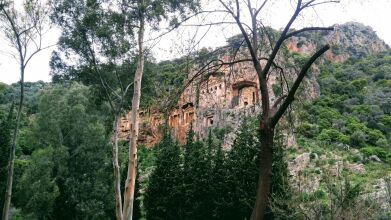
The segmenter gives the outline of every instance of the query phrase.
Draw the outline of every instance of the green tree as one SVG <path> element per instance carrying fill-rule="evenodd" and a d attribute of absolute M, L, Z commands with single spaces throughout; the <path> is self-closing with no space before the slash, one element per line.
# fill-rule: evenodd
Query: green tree
<path fill-rule="evenodd" d="M 27 167 L 17 185 L 17 194 L 23 195 L 24 198 L 21 203 L 22 211 L 26 217 L 41 219 L 52 219 L 56 200 L 59 195 L 59 189 L 54 176 L 55 164 L 56 158 L 54 158 L 54 149 L 50 146 L 46 148 L 34 151 Z"/>
<path fill-rule="evenodd" d="M 169 134 L 165 134 L 161 142 L 157 144 L 156 166 L 153 171 L 149 179 L 144 201 L 146 209 L 146 219 L 182 219 L 180 208 L 183 200 L 183 196 L 180 192 L 182 180 L 181 159 L 179 145 L 173 141 Z"/>
<path fill-rule="evenodd" d="M 252 205 L 255 201 L 255 193 L 257 188 L 258 174 L 258 167 L 254 165 L 259 163 L 261 151 L 259 144 L 260 139 L 258 135 L 257 126 L 258 120 L 253 118 L 247 118 L 242 123 L 237 133 L 237 136 L 233 144 L 231 149 L 228 153 L 225 165 L 221 166 L 225 169 L 213 174 L 215 176 L 220 173 L 224 175 L 223 179 L 216 178 L 216 180 L 225 182 L 220 193 L 221 198 L 217 198 L 216 203 L 220 204 L 219 211 L 217 219 L 248 219 L 251 215 L 252 209 Z M 282 136 L 279 131 L 276 131 L 274 155 L 272 169 L 272 187 L 270 193 L 270 200 L 265 217 L 267 219 L 283 219 L 292 218 L 288 205 L 291 196 L 291 192 L 288 183 L 288 168 L 284 156 L 284 149 Z"/>
<path fill-rule="evenodd" d="M 184 197 L 183 207 L 184 219 L 207 219 L 212 216 L 211 209 L 212 200 L 210 198 L 210 189 L 209 187 L 210 181 L 208 173 L 210 168 L 210 162 L 208 159 L 208 153 L 207 145 L 200 141 L 194 140 L 194 131 L 190 127 L 186 140 L 183 167 L 183 183 L 182 194 Z"/>
<path fill-rule="evenodd" d="M 0 123 L 0 184 L 1 186 L 5 186 L 7 181 L 7 173 L 9 152 L 11 141 L 11 132 L 13 119 L 13 115 L 14 105 L 12 104 L 7 117 L 3 119 Z M 3 207 L 4 203 L 5 193 L 5 188 L 1 187 L 3 188 L 0 188 L 0 207 Z M 2 214 L 2 209 L 0 213 Z"/>
<path fill-rule="evenodd" d="M 211 132 L 208 138 L 208 149 L 215 149 L 209 157 L 210 162 L 210 166 L 209 177 L 210 183 L 205 187 L 209 187 L 210 192 L 209 193 L 211 202 L 209 205 L 211 215 L 208 219 L 228 219 L 229 216 L 225 215 L 228 209 L 229 205 L 226 200 L 227 196 L 227 193 L 230 193 L 230 187 L 227 183 L 228 172 L 226 164 L 226 153 L 223 149 L 222 144 L 215 141 L 214 140 Z M 216 134 L 220 140 L 223 140 L 223 135 Z"/>
<path fill-rule="evenodd" d="M 111 218 L 114 208 L 111 192 L 110 152 L 108 146 L 109 140 L 104 125 L 104 117 L 93 101 L 91 92 L 88 87 L 78 84 L 72 84 L 64 86 L 58 85 L 46 91 L 40 96 L 38 106 L 39 111 L 33 123 L 34 128 L 32 137 L 39 137 L 39 139 L 30 142 L 36 146 L 31 147 L 34 151 L 32 157 L 29 161 L 30 166 L 23 173 L 17 200 L 23 211 L 35 216 L 42 216 L 46 218 L 63 219 L 80 219 L 87 218 L 98 219 Z M 47 213 L 41 213 L 47 209 Z"/>
<path fill-rule="evenodd" d="M 227 197 L 226 200 L 229 206 L 226 208 L 223 219 L 249 219 L 251 215 L 252 206 L 255 201 L 256 189 L 257 189 L 258 171 L 259 157 L 261 150 L 259 146 L 260 139 L 256 129 L 255 130 L 257 120 L 244 119 L 239 129 L 235 140 L 230 151 L 228 152 L 226 166 L 228 175 L 226 181 L 230 190 L 226 193 Z"/>
<path fill-rule="evenodd" d="M 294 212 L 292 209 L 290 202 L 291 202 L 292 194 L 288 181 L 288 165 L 285 159 L 285 152 L 283 140 L 283 136 L 280 131 L 276 131 L 273 168 L 272 169 L 272 187 L 270 193 L 270 202 L 266 214 L 265 219 L 295 219 Z"/>
<path fill-rule="evenodd" d="M 150 178 L 145 200 L 147 219 L 247 219 L 251 214 L 252 204 L 255 200 L 255 195 L 258 169 L 255 165 L 259 162 L 260 152 L 256 119 L 245 119 L 237 133 L 237 137 L 227 154 L 223 149 L 221 144 L 213 138 L 212 132 L 209 133 L 208 139 L 203 142 L 194 140 L 195 133 L 191 128 L 187 136 L 184 151 L 183 162 L 180 158 L 180 153 L 177 145 L 167 135 L 158 146 L 158 154 L 156 160 L 156 167 Z M 273 185 L 270 196 L 271 203 L 266 216 L 272 218 L 287 219 L 292 217 L 288 204 L 291 194 L 287 182 L 288 169 L 284 157 L 284 149 L 281 135 L 277 132 L 275 155 L 273 166 Z M 172 205 L 174 201 L 176 205 Z M 170 215 L 167 213 L 175 213 Z"/>

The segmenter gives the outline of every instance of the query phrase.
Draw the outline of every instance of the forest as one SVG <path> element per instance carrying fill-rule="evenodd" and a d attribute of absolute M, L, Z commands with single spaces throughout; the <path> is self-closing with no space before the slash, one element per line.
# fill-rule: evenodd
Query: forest
<path fill-rule="evenodd" d="M 276 29 L 263 24 L 268 12 L 276 8 L 267 0 L 248 1 L 138 0 L 115 1 L 107 0 L 63 0 L 51 1 L 29 0 L 18 1 L 0 0 L 0 26 L 17 62 L 19 72 L 12 73 L 20 76 L 20 81 L 10 84 L 0 82 L 0 213 L 3 219 L 117 219 L 175 220 L 314 219 L 391 219 L 391 48 L 368 26 L 354 22 L 328 27 L 310 26 L 301 28 L 292 25 L 309 11 L 330 4 L 337 4 L 341 1 L 317 0 L 291 0 L 292 12 L 284 28 Z M 191 40 L 179 40 L 184 52 L 171 59 L 162 59 L 153 50 L 167 35 L 190 27 L 195 33 Z M 43 51 L 53 49 L 49 63 L 51 82 L 26 82 L 25 77 L 30 73 L 30 60 Z M 236 28 L 237 32 L 225 39 L 223 47 L 198 47 L 204 36 L 197 41 L 198 32 L 220 29 L 224 24 Z M 56 45 L 46 45 L 45 33 L 54 26 L 62 32 Z"/>

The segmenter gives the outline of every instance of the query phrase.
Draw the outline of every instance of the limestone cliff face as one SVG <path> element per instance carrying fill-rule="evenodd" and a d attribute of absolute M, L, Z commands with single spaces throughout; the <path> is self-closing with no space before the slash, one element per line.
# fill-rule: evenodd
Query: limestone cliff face
<path fill-rule="evenodd" d="M 350 22 L 336 26 L 335 31 L 329 32 L 324 31 L 312 32 L 304 32 L 292 38 L 287 44 L 288 49 L 291 51 L 306 55 L 314 53 L 317 47 L 322 44 L 329 43 L 331 46 L 331 50 L 327 51 L 325 55 L 325 59 L 334 62 L 343 62 L 350 58 L 360 58 L 370 54 L 391 49 L 383 40 L 378 37 L 371 27 L 363 25 L 362 23 Z"/>
<path fill-rule="evenodd" d="M 172 134 L 180 143 L 184 143 L 190 124 L 193 124 L 194 131 L 202 138 L 207 136 L 210 128 L 220 128 L 229 127 L 236 128 L 238 124 L 245 115 L 256 115 L 259 111 L 259 101 L 260 99 L 258 78 L 250 63 L 238 63 L 233 66 L 224 68 L 216 74 L 211 75 L 206 79 L 196 80 L 186 88 L 181 95 L 175 108 L 172 110 L 168 119 L 168 124 L 172 130 Z M 164 123 L 163 116 L 156 112 L 144 111 L 140 113 L 140 133 L 139 142 L 149 146 L 155 144 L 161 137 L 159 126 Z M 128 118 L 123 118 L 119 124 L 121 131 L 120 138 L 125 139 L 131 128 Z M 220 57 L 220 59 L 228 59 L 228 57 Z"/>
<path fill-rule="evenodd" d="M 187 131 L 192 123 L 195 132 L 201 138 L 206 138 L 209 130 L 213 128 L 228 128 L 232 131 L 236 130 L 243 117 L 259 115 L 260 109 L 260 101 L 259 84 L 257 75 L 250 61 L 222 67 L 218 72 L 209 76 L 194 80 L 184 91 L 168 118 L 168 124 L 172 130 L 172 134 L 180 143 L 184 143 Z M 388 50 L 389 48 L 376 34 L 371 28 L 358 23 L 349 23 L 338 26 L 334 32 L 321 32 L 304 33 L 290 39 L 286 45 L 289 52 L 308 56 L 314 53 L 319 46 L 328 43 L 332 45 L 332 49 L 327 52 L 320 62 L 342 62 L 350 58 L 359 58 L 368 54 Z M 140 129 L 139 142 L 148 146 L 154 145 L 161 137 L 160 125 L 164 124 L 165 120 L 158 110 L 140 111 Z M 308 79 L 304 84 L 311 99 L 319 95 L 319 87 L 316 82 L 316 77 L 319 73 L 319 68 L 315 65 L 312 69 L 313 77 Z M 280 81 L 278 74 L 270 74 L 268 81 L 272 103 L 274 102 L 277 91 L 272 88 L 274 84 L 279 85 Z M 119 125 L 121 130 L 120 138 L 127 139 L 131 126 L 128 119 L 129 115 L 122 119 Z M 224 139 L 224 146 L 229 147 L 235 138 L 232 132 Z M 224 61 L 230 61 L 230 54 L 221 54 L 218 58 Z M 290 145 L 295 144 L 291 137 L 287 139 Z"/>

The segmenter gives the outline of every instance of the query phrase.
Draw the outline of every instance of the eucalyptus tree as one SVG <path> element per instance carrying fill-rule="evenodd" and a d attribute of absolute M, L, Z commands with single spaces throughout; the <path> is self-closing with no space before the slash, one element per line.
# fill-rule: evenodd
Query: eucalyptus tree
<path fill-rule="evenodd" d="M 127 33 L 125 23 L 122 15 L 117 11 L 113 11 L 108 8 L 109 1 L 98 2 L 96 1 L 76 1 L 62 0 L 62 1 L 52 1 L 53 12 L 51 16 L 52 20 L 61 28 L 62 32 L 59 42 L 59 51 L 53 53 L 51 61 L 53 80 L 59 82 L 73 80 L 80 81 L 97 89 L 97 93 L 103 97 L 109 104 L 110 108 L 109 115 L 113 118 L 112 127 L 113 134 L 112 143 L 112 158 L 117 219 L 122 219 L 122 205 L 120 181 L 120 170 L 118 158 L 118 123 L 123 113 L 123 108 L 125 104 L 125 96 L 130 85 L 127 85 L 130 79 L 122 77 L 121 69 L 116 66 L 126 66 L 127 60 L 132 53 L 127 53 L 133 45 L 133 32 Z M 68 62 L 71 58 L 76 57 L 76 62 Z"/>
<path fill-rule="evenodd" d="M 185 0 L 151 0 L 107 1 L 78 1 L 62 0 L 53 2 L 54 12 L 51 17 L 62 28 L 63 32 L 60 42 L 60 48 L 64 53 L 65 57 L 72 58 L 76 57 L 77 63 L 66 66 L 59 56 L 53 56 L 52 65 L 68 72 L 92 73 L 89 77 L 99 82 L 107 101 L 109 102 L 114 119 L 113 126 L 114 135 L 113 142 L 113 161 L 115 178 L 116 200 L 116 213 L 117 219 L 132 219 L 137 161 L 137 147 L 140 99 L 141 95 L 141 85 L 145 68 L 145 58 L 149 53 L 151 46 L 146 44 L 146 33 L 152 33 L 158 30 L 163 20 L 171 24 L 168 30 L 172 30 L 180 24 L 182 19 L 186 19 L 188 12 L 196 12 L 199 5 L 199 1 Z M 117 125 L 123 111 L 127 91 L 133 87 L 130 122 L 131 128 L 129 146 L 129 159 L 127 175 L 123 197 L 123 205 L 120 189 L 120 174 L 118 162 L 118 130 Z M 124 70 L 133 74 L 133 82 L 123 82 L 115 68 L 103 68 L 121 65 L 132 59 L 136 60 L 136 71 Z M 109 82 L 114 79 L 115 85 Z M 159 34 L 160 38 L 165 34 Z"/>
<path fill-rule="evenodd" d="M 44 46 L 43 37 L 47 30 L 48 26 L 47 7 L 39 0 L 24 0 L 21 2 L 14 3 L 14 1 L 8 0 L 0 0 L 0 25 L 4 36 L 13 50 L 10 54 L 12 56 L 18 61 L 20 78 L 20 94 L 16 118 L 9 155 L 8 168 L 8 174 L 2 220 L 7 220 L 9 216 L 12 192 L 15 152 L 17 139 L 24 98 L 24 81 L 26 68 L 33 57 L 38 53 L 47 47 Z"/>
<path fill-rule="evenodd" d="M 185 11 L 191 11 L 196 12 L 199 5 L 199 1 L 187 0 L 132 0 L 128 1 L 123 1 L 122 7 L 129 10 L 125 17 L 130 21 L 136 21 L 132 26 L 137 28 L 137 43 L 138 47 L 137 56 L 137 66 L 134 79 L 132 104 L 132 108 L 130 117 L 131 131 L 129 145 L 129 160 L 127 177 L 124 192 L 124 201 L 123 214 L 125 219 L 132 219 L 134 196 L 134 191 L 136 175 L 137 159 L 137 145 L 139 130 L 139 108 L 141 93 L 141 83 L 144 71 L 145 41 L 145 36 L 146 25 L 150 24 L 150 28 L 155 29 L 159 28 L 160 21 L 167 20 L 171 23 L 175 29 L 179 24 L 181 19 L 186 21 Z"/>

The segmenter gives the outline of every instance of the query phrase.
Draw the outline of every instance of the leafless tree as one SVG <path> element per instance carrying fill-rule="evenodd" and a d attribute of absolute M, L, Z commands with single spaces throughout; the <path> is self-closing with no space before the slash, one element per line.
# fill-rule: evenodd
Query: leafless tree
<path fill-rule="evenodd" d="M 259 166 L 259 177 L 256 198 L 251 217 L 252 220 L 256 220 L 263 219 L 268 202 L 268 198 L 271 185 L 274 137 L 275 133 L 275 128 L 294 100 L 297 91 L 307 73 L 315 61 L 331 47 L 328 44 L 324 45 L 311 56 L 299 69 L 297 75 L 294 77 L 292 86 L 286 84 L 287 88 L 283 90 L 284 92 L 280 97 L 276 97 L 276 101 L 271 103 L 268 80 L 270 75 L 274 73 L 276 69 L 280 69 L 284 75 L 283 68 L 277 65 L 278 57 L 282 47 L 287 40 L 301 33 L 309 31 L 333 31 L 334 27 L 308 27 L 295 30 L 291 27 L 301 15 L 303 11 L 325 4 L 332 3 L 339 3 L 339 1 L 327 0 L 304 0 L 291 1 L 294 5 L 294 12 L 285 26 L 278 34 L 275 40 L 271 40 L 267 29 L 262 22 L 263 20 L 262 15 L 266 7 L 272 2 L 268 0 L 255 1 L 247 0 L 240 1 L 236 0 L 225 1 L 223 0 L 218 0 L 221 6 L 217 13 L 228 13 L 233 20 L 225 20 L 221 22 L 214 22 L 208 25 L 234 24 L 239 28 L 243 41 L 241 45 L 245 45 L 250 57 L 246 59 L 234 59 L 228 63 L 219 59 L 210 61 L 207 65 L 201 68 L 188 83 L 189 84 L 193 81 L 195 77 L 202 75 L 210 70 L 217 71 L 225 65 L 231 65 L 241 62 L 251 62 L 254 69 L 258 76 L 261 99 L 261 113 L 262 117 L 259 126 L 262 150 L 261 155 L 261 163 Z M 244 11 L 247 16 L 242 16 Z M 246 23 L 247 19 L 250 23 Z"/>

